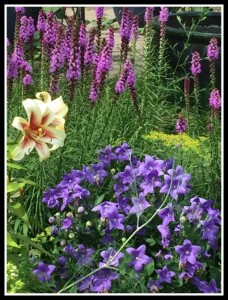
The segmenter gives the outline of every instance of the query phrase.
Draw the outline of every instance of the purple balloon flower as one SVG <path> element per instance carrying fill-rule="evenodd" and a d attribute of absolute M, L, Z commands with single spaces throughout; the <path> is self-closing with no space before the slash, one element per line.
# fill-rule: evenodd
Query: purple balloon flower
<path fill-rule="evenodd" d="M 71 228 L 73 224 L 72 218 L 65 218 L 62 223 L 62 227 L 61 228 L 62 230 Z"/>
<path fill-rule="evenodd" d="M 169 271 L 168 267 L 166 266 L 164 266 L 163 269 L 156 270 L 156 272 L 159 276 L 159 279 L 158 279 L 160 283 L 164 282 L 171 283 L 171 277 L 175 276 L 176 273 L 172 271 Z"/>
<path fill-rule="evenodd" d="M 172 204 L 169 205 L 165 208 L 161 210 L 158 212 L 158 216 L 162 219 L 165 224 L 167 225 L 171 222 L 174 222 L 175 221 L 174 216 L 173 207 L 172 209 Z"/>
<path fill-rule="evenodd" d="M 132 257 L 132 261 L 127 265 L 129 266 L 133 266 L 135 271 L 137 272 L 141 272 L 143 268 L 143 265 L 146 265 L 153 261 L 152 260 L 149 256 L 145 255 L 146 247 L 145 245 L 142 245 L 137 248 L 137 249 L 130 247 L 126 249 L 127 253 L 131 255 Z"/>
<path fill-rule="evenodd" d="M 115 160 L 117 159 L 117 155 L 114 153 L 112 153 L 112 149 L 110 145 L 107 145 L 105 148 L 98 151 L 99 155 L 98 156 L 98 160 L 103 163 L 105 167 L 109 167 L 111 163 L 111 161 Z"/>
<path fill-rule="evenodd" d="M 32 273 L 35 274 L 40 282 L 49 281 L 50 281 L 50 277 L 52 273 L 55 269 L 56 267 L 53 265 L 47 265 L 43 262 L 40 262 L 37 267 Z"/>
<path fill-rule="evenodd" d="M 200 252 L 201 251 L 201 247 L 196 245 L 192 245 L 191 241 L 187 239 L 185 239 L 183 245 L 179 245 L 174 247 L 176 252 L 180 255 L 180 262 L 181 264 L 185 264 L 188 262 L 191 264 L 196 264 L 196 258 Z"/>
<path fill-rule="evenodd" d="M 63 266 L 65 266 L 66 262 L 67 262 L 67 258 L 64 256 L 60 256 L 58 259 L 58 263 Z"/>
<path fill-rule="evenodd" d="M 93 261 L 91 257 L 92 254 L 94 254 L 95 250 L 91 248 L 86 248 L 83 244 L 79 244 L 77 249 L 76 250 L 75 258 L 77 259 L 77 263 L 79 267 L 86 265 L 91 266 Z"/>
<path fill-rule="evenodd" d="M 101 270 L 94 274 L 94 277 L 92 285 L 90 289 L 90 291 L 100 293 L 109 291 L 111 288 L 111 282 L 119 278 L 119 275 L 116 273 L 106 268 L 101 269 Z M 99 267 L 101 266 L 99 263 Z"/>
<path fill-rule="evenodd" d="M 145 209 L 151 206 L 146 200 L 144 195 L 141 193 L 140 192 L 139 198 L 135 197 L 132 197 L 132 201 L 133 205 L 129 212 L 131 214 L 135 214 L 139 216 L 143 213 Z"/>
<path fill-rule="evenodd" d="M 109 261 L 115 256 L 116 252 L 114 248 L 113 247 L 109 247 L 107 251 L 103 251 L 102 250 L 101 255 L 103 258 L 103 263 L 107 263 Z M 124 255 L 121 251 L 111 263 L 108 264 L 111 266 L 118 267 L 120 262 L 119 262 L 124 256 Z"/>

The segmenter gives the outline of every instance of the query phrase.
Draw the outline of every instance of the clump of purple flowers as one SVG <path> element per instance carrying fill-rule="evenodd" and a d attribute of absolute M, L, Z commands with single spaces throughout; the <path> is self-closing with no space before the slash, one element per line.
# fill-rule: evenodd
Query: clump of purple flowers
<path fill-rule="evenodd" d="M 107 293 L 112 291 L 113 282 L 122 280 L 123 267 L 129 267 L 129 273 L 133 273 L 135 277 L 139 279 L 140 273 L 152 270 L 147 287 L 151 293 L 157 293 L 167 286 L 172 287 L 173 280 L 187 281 L 198 288 L 200 292 L 219 293 L 219 289 L 213 279 L 209 284 L 204 280 L 202 259 L 211 260 L 211 249 L 215 254 L 218 248 L 218 236 L 220 221 L 220 212 L 212 207 L 214 202 L 196 196 L 190 199 L 189 204 L 180 209 L 180 198 L 183 202 L 190 189 L 189 183 L 191 176 L 180 166 L 174 167 L 174 161 L 170 159 L 166 161 L 149 155 L 139 159 L 125 141 L 121 145 L 113 147 L 109 145 L 98 151 L 98 162 L 72 171 L 64 175 L 60 183 L 54 188 L 49 188 L 44 194 L 42 201 L 52 210 L 60 211 L 49 218 L 52 230 L 52 236 L 59 245 L 58 256 L 54 265 L 47 265 L 43 262 L 39 263 L 37 268 L 33 271 L 38 277 L 40 281 L 48 281 L 52 272 L 56 270 L 55 277 L 68 278 L 80 269 L 81 270 L 75 281 L 78 291 L 83 292 Z M 184 230 L 195 231 L 192 239 L 184 235 Z M 152 239 L 156 232 L 161 234 L 161 241 Z M 154 214 L 154 223 L 143 224 Z M 156 203 L 156 199 L 161 202 L 161 198 L 166 199 L 162 205 Z M 107 182 L 112 182 L 112 188 L 107 190 Z M 93 192 L 98 188 L 98 196 Z M 137 243 L 133 243 L 135 236 Z M 158 224 L 161 219 L 163 224 Z M 172 269 L 174 263 L 176 268 Z"/>

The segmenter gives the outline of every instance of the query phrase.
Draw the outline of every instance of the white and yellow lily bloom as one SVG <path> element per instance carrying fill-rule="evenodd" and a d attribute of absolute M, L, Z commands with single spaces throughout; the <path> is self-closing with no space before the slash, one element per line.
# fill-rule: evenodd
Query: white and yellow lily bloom
<path fill-rule="evenodd" d="M 23 136 L 22 138 L 11 154 L 13 159 L 16 161 L 18 161 L 24 158 L 25 154 L 27 155 L 35 148 L 37 151 L 41 162 L 46 159 L 50 156 L 50 151 L 51 151 L 63 146 L 66 136 L 64 128 L 65 120 L 63 117 L 67 114 L 68 108 L 64 103 L 61 96 L 53 101 L 49 100 L 45 102 L 45 101 L 34 99 L 27 99 L 22 102 L 26 112 L 28 119 L 28 121 L 23 118 L 19 117 L 15 117 L 13 121 L 12 126 L 23 132 Z M 53 148 L 49 148 L 47 144 L 51 144 Z M 47 92 L 44 96 L 50 96 Z M 45 93 L 38 93 L 38 95 Z"/>

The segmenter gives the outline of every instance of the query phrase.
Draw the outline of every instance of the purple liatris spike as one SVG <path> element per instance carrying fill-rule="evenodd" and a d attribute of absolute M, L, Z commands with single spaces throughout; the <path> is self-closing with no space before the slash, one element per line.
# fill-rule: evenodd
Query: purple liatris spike
<path fill-rule="evenodd" d="M 96 7 L 96 17 L 97 19 L 101 19 L 103 17 L 104 11 L 104 7 Z"/>
<path fill-rule="evenodd" d="M 120 36 L 128 41 L 130 40 L 131 29 L 132 25 L 132 15 L 128 8 L 126 7 L 123 8 L 123 9 L 121 21 L 120 30 Z"/>
<path fill-rule="evenodd" d="M 146 24 L 151 24 L 152 22 L 154 7 L 146 7 L 144 18 Z"/>
<path fill-rule="evenodd" d="M 187 98 L 189 97 L 190 87 L 190 81 L 189 77 L 185 77 L 184 80 L 184 97 Z"/>
<path fill-rule="evenodd" d="M 35 31 L 34 20 L 32 17 L 29 17 L 28 19 L 28 23 L 27 32 L 29 33 L 27 33 L 29 38 L 34 36 Z"/>
<path fill-rule="evenodd" d="M 84 60 L 85 66 L 90 66 L 88 65 L 92 62 L 93 56 L 93 50 L 95 35 L 95 30 L 93 29 L 92 28 L 89 34 L 89 39 L 85 54 L 84 55 Z"/>
<path fill-rule="evenodd" d="M 106 45 L 102 50 L 99 61 L 97 65 L 96 76 L 96 80 L 99 84 L 102 80 L 102 76 L 108 72 L 110 70 L 112 62 L 112 50 L 110 46 L 108 45 Z"/>
<path fill-rule="evenodd" d="M 181 114 L 177 120 L 176 125 L 176 132 L 178 133 L 182 133 L 186 132 L 187 128 L 187 122 L 186 118 L 182 115 Z"/>
<path fill-rule="evenodd" d="M 32 37 L 33 37 L 35 30 L 34 21 L 32 17 L 27 18 L 26 16 L 22 16 L 20 20 L 21 23 L 19 31 L 19 35 L 20 39 L 24 42 L 28 42 L 31 36 Z"/>
<path fill-rule="evenodd" d="M 219 53 L 219 51 L 218 42 L 216 38 L 212 38 L 210 41 L 209 45 L 207 47 L 207 57 L 210 59 L 208 60 L 213 60 L 218 59 Z"/>
<path fill-rule="evenodd" d="M 71 52 L 70 59 L 68 66 L 67 74 L 66 76 L 68 80 L 72 80 L 77 81 L 79 78 L 81 73 L 80 72 L 80 55 L 79 51 L 78 51 L 73 48 Z"/>
<path fill-rule="evenodd" d="M 111 27 L 110 26 L 108 33 L 108 42 L 107 43 L 110 48 L 113 49 L 114 45 L 114 29 Z"/>
<path fill-rule="evenodd" d="M 200 58 L 200 54 L 196 51 L 192 53 L 191 67 L 191 71 L 193 76 L 196 76 L 202 72 L 201 67 Z"/>
<path fill-rule="evenodd" d="M 91 85 L 89 99 L 90 97 L 90 100 L 94 102 L 95 101 L 97 100 L 98 96 L 98 85 L 96 81 L 97 80 L 93 80 Z"/>
<path fill-rule="evenodd" d="M 104 7 L 99 7 L 101 6 L 97 7 L 96 8 L 96 15 L 97 19 L 101 19 L 103 17 L 104 13 Z"/>
<path fill-rule="evenodd" d="M 166 23 L 168 21 L 169 15 L 169 9 L 166 7 L 161 7 L 159 15 L 159 21 L 162 23 Z"/>
<path fill-rule="evenodd" d="M 12 57 L 13 60 L 15 61 L 18 68 L 19 69 L 21 69 L 23 67 L 24 63 L 24 51 L 22 46 L 20 42 L 18 42 L 15 46 L 14 51 Z"/>
<path fill-rule="evenodd" d="M 129 72 L 129 70 L 131 67 L 131 62 L 128 60 L 126 60 L 124 66 L 123 71 L 120 77 L 115 86 L 115 91 L 117 94 L 118 95 L 122 94 L 125 90 L 127 85 L 127 80 Z"/>
<path fill-rule="evenodd" d="M 30 85 L 31 85 L 32 81 L 32 76 L 30 74 L 26 74 L 24 78 L 23 79 L 23 85 L 27 86 Z"/>
<path fill-rule="evenodd" d="M 209 104 L 214 110 L 218 110 L 221 106 L 221 99 L 220 95 L 219 90 L 215 88 L 215 89 L 212 90 L 210 96 L 209 100 Z"/>
<path fill-rule="evenodd" d="M 46 13 L 41 9 L 38 15 L 37 25 L 37 29 L 39 33 L 43 33 L 45 32 L 46 20 Z"/>
<path fill-rule="evenodd" d="M 23 13 L 21 14 L 25 13 L 25 8 L 20 6 L 19 6 L 15 7 L 15 9 L 16 13 L 21 12 L 19 13 Z"/>
<path fill-rule="evenodd" d="M 28 20 L 26 16 L 22 16 L 20 20 L 21 26 L 20 24 L 19 32 L 19 36 L 22 41 L 27 42 L 28 42 L 29 38 L 27 32 Z"/>
<path fill-rule="evenodd" d="M 56 40 L 56 18 L 54 13 L 52 12 L 48 12 L 46 16 L 47 17 L 45 29 L 44 35 L 44 39 L 46 43 L 50 45 L 54 45 L 54 44 Z"/>
<path fill-rule="evenodd" d="M 135 84 L 136 78 L 133 67 L 132 63 L 129 61 L 128 65 L 128 69 L 127 84 L 130 86 L 134 86 Z"/>
<path fill-rule="evenodd" d="M 80 48 L 81 48 L 85 49 L 87 44 L 86 35 L 86 26 L 83 22 L 80 27 L 79 38 L 79 42 Z"/>
<path fill-rule="evenodd" d="M 50 68 L 50 72 L 53 73 L 60 69 L 63 66 L 65 57 L 64 52 L 63 45 L 63 41 L 62 36 L 63 30 L 61 25 L 59 22 L 57 30 L 57 36 L 53 51 L 52 50 L 51 57 Z"/>
<path fill-rule="evenodd" d="M 18 72 L 17 63 L 12 57 L 9 61 L 8 65 L 7 66 L 7 78 L 10 79 L 14 79 L 18 77 Z"/>
<path fill-rule="evenodd" d="M 131 32 L 131 39 L 133 39 L 137 40 L 139 35 L 139 30 L 138 32 L 139 24 L 139 15 L 138 17 L 137 15 L 133 17 L 132 27 Z"/>
<path fill-rule="evenodd" d="M 67 20 L 67 24 L 66 29 L 64 35 L 64 39 L 65 57 L 68 64 L 71 57 L 71 50 L 74 46 L 74 17 L 68 17 Z"/>

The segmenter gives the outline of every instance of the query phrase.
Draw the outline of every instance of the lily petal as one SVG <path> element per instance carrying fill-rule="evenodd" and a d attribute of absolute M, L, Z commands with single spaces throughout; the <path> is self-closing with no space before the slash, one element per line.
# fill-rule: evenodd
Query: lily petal
<path fill-rule="evenodd" d="M 24 127 L 27 126 L 28 126 L 28 122 L 23 118 L 19 117 L 15 117 L 12 123 L 12 126 L 18 129 L 19 130 L 24 131 Z"/>
<path fill-rule="evenodd" d="M 28 124 L 30 124 L 30 126 L 39 126 L 41 124 L 42 116 L 41 111 L 39 107 L 35 101 L 31 99 L 27 99 L 22 102 L 22 103 L 26 111 L 28 118 Z"/>
<path fill-rule="evenodd" d="M 50 152 L 48 146 L 44 143 L 36 143 L 35 147 L 39 156 L 40 160 L 39 158 L 40 162 L 49 158 L 50 154 Z"/>
<path fill-rule="evenodd" d="M 59 145 L 61 148 L 64 144 L 64 141 L 66 137 L 64 130 L 59 130 L 55 128 L 52 128 L 48 126 L 49 127 L 42 127 L 42 128 L 46 135 L 39 137 L 38 141 L 51 144 Z"/>
<path fill-rule="evenodd" d="M 52 123 L 55 118 L 55 116 L 53 112 L 47 107 L 46 106 L 46 111 L 43 113 L 42 118 L 41 125 L 43 126 L 47 125 L 52 124 Z"/>
<path fill-rule="evenodd" d="M 25 154 L 27 154 L 28 155 L 34 148 L 36 144 L 36 142 L 32 139 L 26 136 L 24 136 L 19 143 L 14 149 L 11 154 L 13 160 L 18 161 L 24 158 Z"/>
<path fill-rule="evenodd" d="M 68 106 L 63 102 L 62 96 L 59 97 L 52 101 L 47 103 L 48 107 L 50 107 L 51 111 L 53 111 L 57 117 L 63 117 L 67 114 L 68 110 Z"/>
<path fill-rule="evenodd" d="M 65 119 L 61 117 L 55 117 L 54 120 L 48 125 L 56 127 L 58 129 L 64 129 Z"/>
<path fill-rule="evenodd" d="M 41 98 L 42 95 L 45 103 L 50 102 L 51 102 L 51 97 L 49 93 L 45 92 L 39 92 L 41 93 L 36 93 L 36 98 L 42 100 L 42 96 Z"/>

